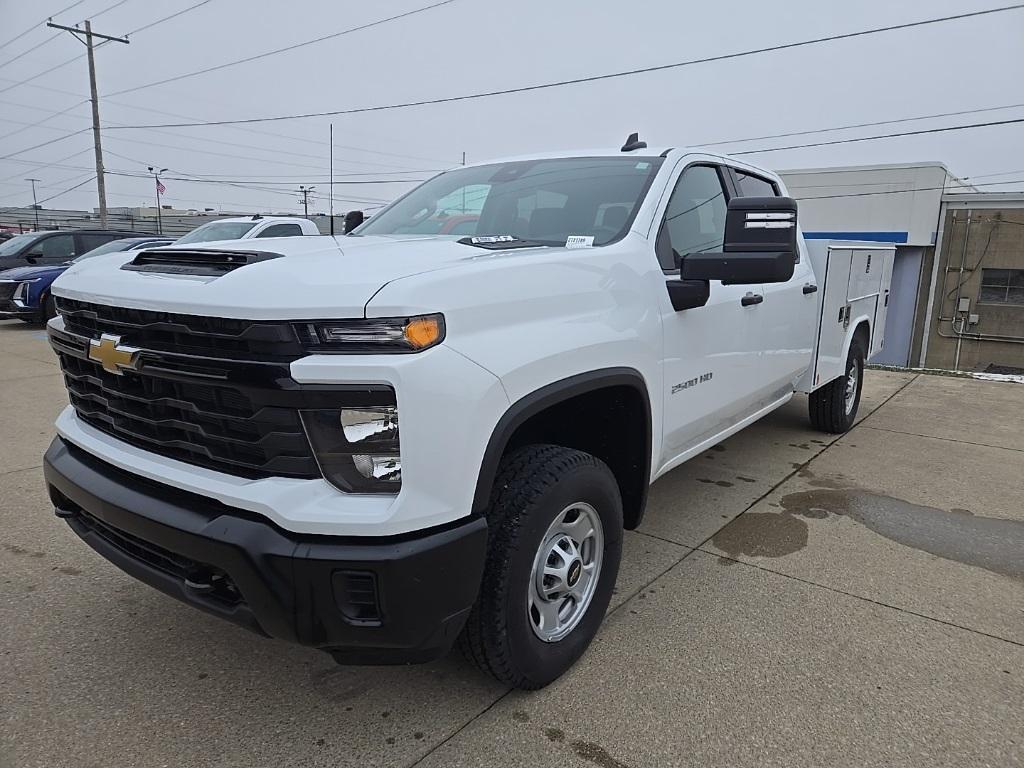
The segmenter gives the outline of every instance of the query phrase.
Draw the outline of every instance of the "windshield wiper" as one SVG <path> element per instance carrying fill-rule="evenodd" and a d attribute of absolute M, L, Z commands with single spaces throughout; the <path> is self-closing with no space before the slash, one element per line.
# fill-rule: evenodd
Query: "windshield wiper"
<path fill-rule="evenodd" d="M 461 244 L 469 245 L 490 250 L 501 250 L 518 248 L 551 247 L 552 243 L 543 241 L 522 239 L 511 235 L 499 235 L 497 236 L 468 236 L 455 241 Z"/>

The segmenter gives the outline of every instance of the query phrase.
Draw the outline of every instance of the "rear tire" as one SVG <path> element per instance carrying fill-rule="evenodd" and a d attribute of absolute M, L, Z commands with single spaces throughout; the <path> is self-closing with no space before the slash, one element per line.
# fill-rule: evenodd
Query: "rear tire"
<path fill-rule="evenodd" d="M 844 433 L 852 427 L 856 418 L 862 391 L 865 353 L 862 338 L 857 335 L 852 341 L 847 357 L 845 373 L 809 395 L 809 415 L 812 426 L 821 431 L 834 434 Z"/>
<path fill-rule="evenodd" d="M 469 660 L 507 686 L 530 690 L 541 688 L 558 678 L 584 654 L 602 622 L 613 591 L 620 562 L 623 531 L 622 501 L 615 477 L 604 463 L 588 453 L 552 445 L 530 445 L 513 451 L 502 459 L 492 492 L 488 514 L 489 534 L 488 551 L 480 594 L 459 640 L 460 649 Z"/>

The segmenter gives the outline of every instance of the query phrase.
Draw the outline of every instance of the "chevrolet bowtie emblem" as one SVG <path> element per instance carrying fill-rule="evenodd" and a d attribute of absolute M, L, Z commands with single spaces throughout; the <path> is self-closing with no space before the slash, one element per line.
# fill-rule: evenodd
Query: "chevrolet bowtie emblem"
<path fill-rule="evenodd" d="M 99 340 L 90 340 L 89 359 L 100 363 L 105 371 L 122 376 L 124 369 L 138 370 L 140 349 L 121 345 L 120 336 L 108 334 L 102 334 Z"/>

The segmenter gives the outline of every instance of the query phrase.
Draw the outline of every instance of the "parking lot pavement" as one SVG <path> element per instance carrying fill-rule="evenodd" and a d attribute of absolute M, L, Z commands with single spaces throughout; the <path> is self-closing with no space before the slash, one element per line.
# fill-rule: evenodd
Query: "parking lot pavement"
<path fill-rule="evenodd" d="M 39 330 L 0 322 L 0 692 L 0 766 L 412 766 L 573 765 L 605 768 L 680 765 L 819 766 L 1024 764 L 1024 590 L 1021 495 L 1024 455 L 1020 428 L 1024 386 L 869 371 L 861 423 L 841 439 L 817 434 L 807 426 L 803 397 L 658 481 L 641 531 L 628 533 L 620 578 L 607 624 L 582 662 L 559 682 L 537 693 L 508 692 L 454 656 L 432 665 L 400 668 L 341 668 L 323 654 L 260 638 L 187 608 L 124 575 L 77 540 L 50 511 L 38 467 L 57 412 L 67 401 Z"/>

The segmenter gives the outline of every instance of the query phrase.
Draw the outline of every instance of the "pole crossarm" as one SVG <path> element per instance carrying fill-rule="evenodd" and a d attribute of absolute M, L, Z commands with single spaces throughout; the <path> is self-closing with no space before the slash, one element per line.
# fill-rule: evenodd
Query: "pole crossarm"
<path fill-rule="evenodd" d="M 56 24 L 51 21 L 47 21 L 47 26 L 53 28 L 70 32 L 73 34 L 85 34 L 86 31 L 76 26 L 68 26 Z M 127 36 L 112 36 L 92 31 L 91 34 L 94 37 L 113 42 L 120 42 L 126 44 L 130 42 Z"/>

